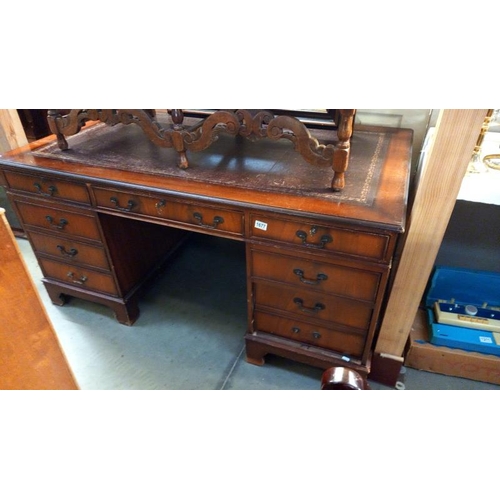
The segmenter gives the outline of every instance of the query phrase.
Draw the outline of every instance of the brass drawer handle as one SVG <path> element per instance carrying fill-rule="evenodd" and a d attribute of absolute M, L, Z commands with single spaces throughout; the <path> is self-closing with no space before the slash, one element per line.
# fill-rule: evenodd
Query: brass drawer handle
<path fill-rule="evenodd" d="M 203 223 L 203 217 L 201 213 L 197 212 L 195 212 L 194 214 L 193 212 L 193 216 L 198 222 L 199 226 L 206 228 L 209 228 L 213 229 L 217 228 L 218 225 L 224 223 L 224 219 L 220 216 L 215 216 L 213 220 L 213 224 L 212 225 Z"/>
<path fill-rule="evenodd" d="M 158 213 L 161 213 L 163 208 L 166 206 L 166 202 L 164 199 L 160 199 L 155 205 L 155 207 Z"/>
<path fill-rule="evenodd" d="M 64 230 L 65 227 L 68 223 L 67 219 L 61 218 L 58 225 L 55 221 L 53 217 L 49 215 L 48 214 L 45 218 L 49 223 L 49 225 L 53 228 L 60 230 Z"/>
<path fill-rule="evenodd" d="M 78 250 L 74 248 L 71 248 L 68 252 L 63 245 L 57 245 L 57 248 L 63 256 L 71 258 L 75 257 L 78 253 Z"/>
<path fill-rule="evenodd" d="M 110 201 L 115 207 L 116 208 L 122 211 L 129 212 L 133 210 L 137 205 L 137 204 L 134 200 L 130 199 L 128 202 L 126 207 L 121 207 L 119 201 L 117 197 L 112 197 L 111 196 Z"/>
<path fill-rule="evenodd" d="M 71 271 L 67 273 L 67 277 L 71 279 L 73 283 L 81 285 L 83 285 L 87 282 L 88 278 L 87 276 L 83 275 L 78 279 L 73 279 L 75 278 L 75 274 Z"/>
<path fill-rule="evenodd" d="M 38 194 L 39 194 L 46 197 L 51 197 L 57 192 L 57 188 L 56 187 L 52 185 L 48 187 L 48 191 L 47 193 L 43 192 L 41 184 L 37 182 L 33 184 Z"/>
<path fill-rule="evenodd" d="M 305 231 L 299 230 L 296 232 L 296 236 L 300 238 L 302 240 L 302 244 L 305 246 L 312 248 L 324 248 L 327 243 L 331 243 L 333 240 L 331 235 L 327 234 L 323 235 L 320 239 L 320 243 L 319 244 L 307 243 L 307 234 Z"/>
<path fill-rule="evenodd" d="M 318 340 L 321 338 L 321 334 L 318 332 L 314 331 L 311 335 L 314 339 Z M 297 334 L 301 332 L 301 329 L 298 327 L 293 327 L 292 329 L 292 333 L 295 334 Z"/>
<path fill-rule="evenodd" d="M 317 303 L 312 307 L 310 307 L 304 306 L 304 302 L 303 299 L 297 297 L 293 299 L 293 302 L 298 305 L 300 310 L 304 312 L 309 312 L 316 313 L 320 311 L 325 309 L 326 307 L 325 305 L 321 303 Z"/>
<path fill-rule="evenodd" d="M 297 268 L 293 270 L 294 274 L 297 275 L 302 283 L 313 285 L 318 285 L 322 281 L 328 280 L 328 276 L 326 274 L 322 273 L 317 274 L 317 276 L 315 280 L 308 279 L 304 277 L 304 271 L 298 268 Z"/>

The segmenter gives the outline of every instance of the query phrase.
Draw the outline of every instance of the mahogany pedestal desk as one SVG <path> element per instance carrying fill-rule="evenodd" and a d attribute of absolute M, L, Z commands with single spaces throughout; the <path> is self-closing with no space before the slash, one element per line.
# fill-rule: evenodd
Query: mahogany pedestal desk
<path fill-rule="evenodd" d="M 411 130 L 360 126 L 356 129 L 351 142 L 351 157 L 344 190 L 336 193 L 330 189 L 332 171 L 308 165 L 287 141 L 252 141 L 222 135 L 209 149 L 190 155 L 190 167 L 185 170 L 178 169 L 176 151 L 155 147 L 136 126 L 91 124 L 69 139 L 69 150 L 60 151 L 53 135 L 0 157 L 0 179 L 30 241 L 44 276 L 43 281 L 52 302 L 61 306 L 70 295 L 112 307 L 118 321 L 131 326 L 139 315 L 139 293 L 191 231 L 242 241 L 246 249 L 248 314 L 248 329 L 245 335 L 247 362 L 262 365 L 268 352 L 322 368 L 341 366 L 352 368 L 366 378 L 370 369 L 370 361 L 398 240 L 405 224 L 412 137 Z"/>

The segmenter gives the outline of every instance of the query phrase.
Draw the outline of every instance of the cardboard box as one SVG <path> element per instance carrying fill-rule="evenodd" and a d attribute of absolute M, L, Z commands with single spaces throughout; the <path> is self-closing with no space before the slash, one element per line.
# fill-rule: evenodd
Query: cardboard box
<path fill-rule="evenodd" d="M 425 310 L 419 310 L 417 314 L 410 334 L 408 347 L 405 358 L 405 366 L 417 369 L 445 375 L 465 378 L 473 380 L 491 383 L 500 385 L 500 357 L 495 355 L 483 354 L 452 348 L 433 345 L 429 341 L 429 328 Z"/>

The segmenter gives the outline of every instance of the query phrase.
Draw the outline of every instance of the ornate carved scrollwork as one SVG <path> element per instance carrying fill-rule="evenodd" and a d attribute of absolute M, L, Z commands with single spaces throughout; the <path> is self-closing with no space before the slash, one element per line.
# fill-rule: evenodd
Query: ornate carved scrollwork
<path fill-rule="evenodd" d="M 336 144 L 321 145 L 312 135 L 304 123 L 295 117 L 287 114 L 277 115 L 273 111 L 227 110 L 217 110 L 191 127 L 184 126 L 184 112 L 177 110 L 169 110 L 173 124 L 168 129 L 157 123 L 155 110 L 72 110 L 64 116 L 57 110 L 48 110 L 48 121 L 51 131 L 56 135 L 59 147 L 64 150 L 69 148 L 65 136 L 76 135 L 87 120 L 98 120 L 109 125 L 126 124 L 138 124 L 152 142 L 161 147 L 174 148 L 179 154 L 178 164 L 181 169 L 189 167 L 186 151 L 200 151 L 206 149 L 217 139 L 219 132 L 242 136 L 252 140 L 267 138 L 274 140 L 285 138 L 293 143 L 296 151 L 310 164 L 320 167 L 331 167 L 334 171 L 334 177 L 332 181 L 332 189 L 339 192 L 344 186 L 344 174 L 348 165 L 355 110 L 327 110 L 334 113 L 338 139 Z"/>

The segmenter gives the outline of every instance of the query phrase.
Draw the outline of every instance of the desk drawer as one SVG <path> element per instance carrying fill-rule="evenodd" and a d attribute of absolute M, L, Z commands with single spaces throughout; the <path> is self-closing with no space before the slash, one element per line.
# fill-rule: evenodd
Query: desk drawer
<path fill-rule="evenodd" d="M 67 239 L 62 238 L 58 236 L 54 236 L 38 233 L 31 231 L 29 237 L 37 254 L 44 254 L 55 257 L 77 265 L 81 264 L 90 266 L 105 270 L 109 270 L 109 263 L 104 248 L 98 247 Z"/>
<path fill-rule="evenodd" d="M 101 240 L 97 222 L 93 214 L 85 215 L 87 214 L 73 212 L 67 209 L 59 209 L 55 208 L 51 205 L 42 206 L 36 205 L 23 201 L 16 200 L 15 202 L 22 220 L 24 224 L 33 227 L 41 228 L 66 235 L 77 236 L 97 241 Z"/>
<path fill-rule="evenodd" d="M 375 302 L 379 287 L 381 273 L 374 272 L 298 257 L 286 256 L 254 249 L 252 251 L 252 275 L 256 277 L 283 282 L 315 291 L 319 291 L 356 299 Z"/>
<path fill-rule="evenodd" d="M 305 322 L 260 312 L 256 312 L 254 318 L 254 326 L 256 330 L 277 335 L 294 340 L 319 347 L 330 349 L 346 355 L 360 358 L 362 357 L 366 339 L 366 335 L 358 333 L 341 331 L 315 325 Z"/>
<path fill-rule="evenodd" d="M 372 315 L 372 308 L 369 304 L 327 295 L 317 292 L 313 292 L 290 286 L 258 282 L 254 283 L 255 305 L 257 310 L 267 310 L 272 309 L 296 315 L 308 320 L 325 321 L 352 328 L 365 330 L 369 328 Z"/>
<path fill-rule="evenodd" d="M 44 176 L 38 176 L 23 174 L 17 172 L 5 171 L 5 176 L 9 186 L 11 189 L 31 194 L 47 199 L 74 201 L 80 203 L 90 205 L 90 198 L 86 186 L 82 184 L 67 182 Z"/>
<path fill-rule="evenodd" d="M 113 277 L 111 275 L 68 264 L 58 262 L 43 258 L 38 261 L 45 277 L 52 278 L 79 288 L 97 291 L 112 295 L 117 296 L 118 294 Z"/>
<path fill-rule="evenodd" d="M 243 213 L 207 205 L 186 203 L 170 198 L 152 197 L 102 188 L 94 188 L 97 207 L 111 209 L 118 212 L 139 214 L 181 223 L 194 228 L 199 228 L 243 235 Z"/>
<path fill-rule="evenodd" d="M 185 223 L 194 228 L 201 228 L 235 234 L 239 235 L 243 235 L 243 213 L 224 209 L 217 207 L 183 203 L 171 203 L 169 209 L 169 213 L 170 219 Z"/>
<path fill-rule="evenodd" d="M 337 253 L 341 255 L 359 257 L 377 261 L 386 261 L 390 260 L 389 250 L 390 236 L 386 234 L 380 234 L 364 230 L 352 229 L 303 223 L 299 221 L 271 218 L 263 215 L 252 214 L 250 219 L 251 237 L 256 239 L 273 240 L 291 244 L 305 250 L 317 250 Z"/>

